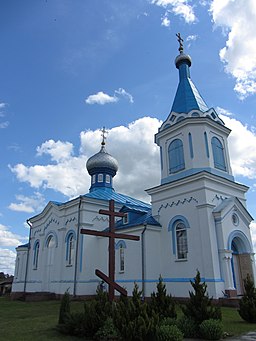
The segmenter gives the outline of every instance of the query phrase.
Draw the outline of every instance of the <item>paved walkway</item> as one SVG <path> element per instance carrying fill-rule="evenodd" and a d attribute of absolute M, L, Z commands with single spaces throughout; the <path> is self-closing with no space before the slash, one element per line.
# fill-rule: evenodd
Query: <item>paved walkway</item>
<path fill-rule="evenodd" d="M 242 335 L 238 337 L 228 337 L 224 339 L 221 340 L 230 341 L 240 341 L 238 340 L 245 341 L 256 341 L 256 331 L 252 332 L 250 332 L 246 334 Z M 184 341 L 203 341 L 205 340 L 199 339 L 184 339 Z"/>

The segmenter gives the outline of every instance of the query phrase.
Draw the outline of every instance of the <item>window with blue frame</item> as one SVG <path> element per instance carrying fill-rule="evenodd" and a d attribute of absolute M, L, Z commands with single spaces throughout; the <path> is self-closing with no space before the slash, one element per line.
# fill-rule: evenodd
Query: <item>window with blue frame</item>
<path fill-rule="evenodd" d="M 224 154 L 224 150 L 223 146 L 221 142 L 217 137 L 213 137 L 211 141 L 213 154 L 214 163 L 214 167 L 224 171 L 226 171 L 226 166 Z"/>
<path fill-rule="evenodd" d="M 169 161 L 169 169 L 170 173 L 175 173 L 185 168 L 184 154 L 183 147 L 183 142 L 179 139 L 174 139 L 170 144 L 168 149 Z"/>
<path fill-rule="evenodd" d="M 187 229 L 185 225 L 182 221 L 178 221 L 175 225 L 175 235 L 176 239 L 177 257 L 178 260 L 187 259 L 188 250 L 187 235 Z"/>
<path fill-rule="evenodd" d="M 73 230 L 72 232 L 69 232 L 66 236 L 66 265 L 68 266 L 72 266 L 74 262 L 74 258 L 75 244 L 75 238 Z"/>
<path fill-rule="evenodd" d="M 40 245 L 39 241 L 36 241 L 34 245 L 34 251 L 33 264 L 33 268 L 36 270 L 38 268 L 39 252 Z"/>
<path fill-rule="evenodd" d="M 119 248 L 120 266 L 119 270 L 120 272 L 124 272 L 125 270 L 125 265 L 124 252 L 124 248 L 122 244 L 121 244 Z"/>

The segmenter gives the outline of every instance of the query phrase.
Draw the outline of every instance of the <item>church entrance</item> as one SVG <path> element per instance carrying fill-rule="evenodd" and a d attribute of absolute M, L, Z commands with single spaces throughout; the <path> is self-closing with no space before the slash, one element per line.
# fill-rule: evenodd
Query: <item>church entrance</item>
<path fill-rule="evenodd" d="M 253 275 L 252 268 L 251 258 L 249 253 L 244 253 L 243 242 L 239 237 L 235 237 L 232 242 L 231 246 L 232 252 L 232 271 L 234 286 L 235 287 L 237 291 L 237 295 L 243 295 L 244 293 L 244 288 L 243 281 L 246 277 L 248 273 L 251 277 Z"/>
<path fill-rule="evenodd" d="M 46 255 L 45 277 L 44 280 L 44 291 L 49 292 L 51 291 L 50 285 L 51 283 L 53 272 L 53 265 L 54 257 L 55 243 L 54 238 L 51 234 L 47 240 L 46 244 L 46 248 L 45 250 L 47 254 Z"/>

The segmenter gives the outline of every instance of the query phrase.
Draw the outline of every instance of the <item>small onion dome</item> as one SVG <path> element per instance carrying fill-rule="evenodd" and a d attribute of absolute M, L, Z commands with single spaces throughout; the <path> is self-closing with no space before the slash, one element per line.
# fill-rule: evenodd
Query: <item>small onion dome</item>
<path fill-rule="evenodd" d="M 190 56 L 186 54 L 185 55 L 182 51 L 182 53 L 176 57 L 175 62 L 176 68 L 180 69 L 179 68 L 179 66 L 183 63 L 185 63 L 190 67 L 192 63 L 192 60 Z"/>
<path fill-rule="evenodd" d="M 95 173 L 95 171 L 104 169 L 109 171 L 115 175 L 118 169 L 118 163 L 116 159 L 106 152 L 104 144 L 102 142 L 102 146 L 100 151 L 88 159 L 86 165 L 88 173 L 91 175 Z"/>

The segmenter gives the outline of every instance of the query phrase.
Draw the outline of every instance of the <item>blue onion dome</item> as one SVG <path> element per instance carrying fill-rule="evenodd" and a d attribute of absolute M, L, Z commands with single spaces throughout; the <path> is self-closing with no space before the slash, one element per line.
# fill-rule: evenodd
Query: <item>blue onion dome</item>
<path fill-rule="evenodd" d="M 100 144 L 102 145 L 100 151 L 88 159 L 86 164 L 87 170 L 90 175 L 94 174 L 99 171 L 104 170 L 108 170 L 114 176 L 116 173 L 118 169 L 118 163 L 116 159 L 108 153 L 106 151 L 104 141 Z"/>

